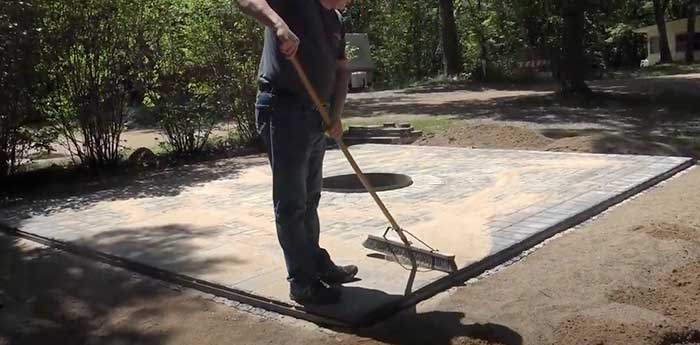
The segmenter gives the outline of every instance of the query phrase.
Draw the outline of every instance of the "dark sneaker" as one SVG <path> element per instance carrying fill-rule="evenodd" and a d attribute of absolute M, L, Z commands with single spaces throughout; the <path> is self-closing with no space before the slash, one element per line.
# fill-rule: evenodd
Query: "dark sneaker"
<path fill-rule="evenodd" d="M 354 281 L 356 276 L 358 272 L 358 267 L 354 265 L 348 265 L 346 266 L 334 266 L 329 270 L 325 272 L 320 275 L 320 279 L 324 282 L 331 285 L 337 285 L 347 283 Z"/>
<path fill-rule="evenodd" d="M 340 301 L 341 293 L 340 289 L 332 287 L 328 287 L 320 281 L 317 281 L 307 286 L 303 286 L 296 284 L 291 284 L 290 289 L 290 298 L 294 301 L 302 305 L 311 304 L 321 305 L 330 304 L 335 304 Z"/>

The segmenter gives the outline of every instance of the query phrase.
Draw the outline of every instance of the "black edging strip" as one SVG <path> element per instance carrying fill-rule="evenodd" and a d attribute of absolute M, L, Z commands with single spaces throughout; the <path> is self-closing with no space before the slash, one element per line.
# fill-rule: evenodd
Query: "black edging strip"
<path fill-rule="evenodd" d="M 348 323 L 306 312 L 292 305 L 252 294 L 221 285 L 165 270 L 131 260 L 87 248 L 29 233 L 0 224 L 0 231 L 10 235 L 29 240 L 73 254 L 132 271 L 146 276 L 182 286 L 256 307 L 281 314 L 290 316 L 326 326 L 344 328 L 351 327 Z"/>
<path fill-rule="evenodd" d="M 221 285 L 158 268 L 87 248 L 29 233 L 0 224 L 0 231 L 15 236 L 56 248 L 72 254 L 93 259 L 110 265 L 119 267 L 157 279 L 165 281 L 277 313 L 290 316 L 326 326 L 341 328 L 368 327 L 382 321 L 399 312 L 450 288 L 458 285 L 504 263 L 556 234 L 580 224 L 613 206 L 695 165 L 693 158 L 689 160 L 669 171 L 655 177 L 592 207 L 507 248 L 485 258 L 454 273 L 439 279 L 421 288 L 409 295 L 371 311 L 360 322 L 350 323 L 310 313 L 291 305 Z"/>

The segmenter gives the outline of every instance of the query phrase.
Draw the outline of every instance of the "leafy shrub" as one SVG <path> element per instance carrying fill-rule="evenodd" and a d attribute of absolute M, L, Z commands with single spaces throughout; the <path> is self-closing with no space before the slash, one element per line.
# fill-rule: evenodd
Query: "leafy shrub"
<path fill-rule="evenodd" d="M 40 150 L 47 150 L 53 138 L 51 131 L 41 128 L 41 118 L 38 106 L 45 95 L 45 79 L 38 67 L 41 62 L 41 48 L 42 34 L 40 28 L 41 10 L 31 1 L 3 0 L 0 4 L 0 177 L 5 177 L 16 172 L 22 164 L 26 162 L 32 154 Z"/>

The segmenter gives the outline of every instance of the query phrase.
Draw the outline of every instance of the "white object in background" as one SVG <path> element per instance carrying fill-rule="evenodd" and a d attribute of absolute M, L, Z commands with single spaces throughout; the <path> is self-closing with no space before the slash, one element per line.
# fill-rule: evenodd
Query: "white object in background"
<path fill-rule="evenodd" d="M 349 65 L 351 75 L 350 88 L 358 88 L 371 87 L 373 84 L 373 74 L 375 70 L 375 65 L 372 58 L 371 51 L 371 46 L 367 34 L 363 33 L 347 33 L 346 36 L 347 44 L 352 53 L 351 59 Z M 364 73 L 362 74 L 356 74 L 357 73 Z"/>
<path fill-rule="evenodd" d="M 650 65 L 649 60 L 647 59 L 643 59 L 642 61 L 641 59 L 640 66 L 642 68 L 649 67 Z"/>
<path fill-rule="evenodd" d="M 367 77 L 367 72 L 353 72 L 351 75 L 351 83 L 350 87 L 353 89 L 362 89 L 366 88 L 368 84 Z"/>

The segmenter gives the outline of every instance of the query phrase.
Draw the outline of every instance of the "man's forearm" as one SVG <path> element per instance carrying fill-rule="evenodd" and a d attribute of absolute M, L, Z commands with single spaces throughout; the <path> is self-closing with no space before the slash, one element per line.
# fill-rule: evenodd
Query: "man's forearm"
<path fill-rule="evenodd" d="M 286 25 L 282 19 L 269 5 L 266 0 L 235 0 L 242 12 L 252 17 L 262 24 L 269 27 L 276 28 L 283 25 Z"/>
<path fill-rule="evenodd" d="M 339 60 L 339 66 L 336 72 L 336 81 L 333 94 L 333 107 L 331 113 L 333 120 L 340 119 L 342 115 L 347 97 L 349 81 L 350 77 L 349 64 L 347 60 Z"/>

